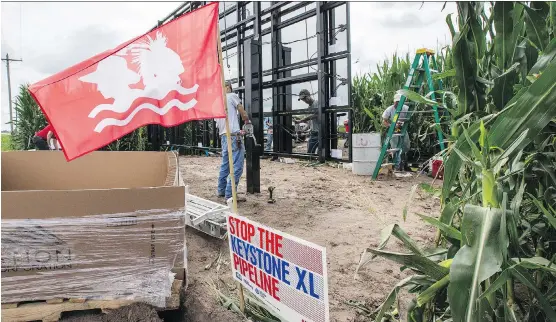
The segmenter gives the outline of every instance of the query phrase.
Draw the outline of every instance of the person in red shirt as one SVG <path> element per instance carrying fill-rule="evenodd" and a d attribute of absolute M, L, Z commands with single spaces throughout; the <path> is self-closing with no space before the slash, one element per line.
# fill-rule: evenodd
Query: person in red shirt
<path fill-rule="evenodd" d="M 50 139 L 54 137 L 53 129 L 51 125 L 49 124 L 42 129 L 35 133 L 35 135 L 32 140 L 37 150 L 50 150 L 50 146 L 49 145 Z"/>
<path fill-rule="evenodd" d="M 345 119 L 347 120 L 344 120 L 344 124 L 346 136 L 346 140 L 344 144 L 344 148 L 347 148 L 349 145 L 349 135 L 350 129 L 349 124 L 349 120 Z"/>

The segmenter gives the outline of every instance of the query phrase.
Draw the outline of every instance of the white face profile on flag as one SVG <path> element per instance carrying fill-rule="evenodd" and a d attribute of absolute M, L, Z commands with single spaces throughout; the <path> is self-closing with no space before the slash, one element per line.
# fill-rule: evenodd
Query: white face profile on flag
<path fill-rule="evenodd" d="M 106 98 L 113 98 L 114 102 L 110 104 L 100 104 L 94 107 L 89 114 L 89 118 L 95 118 L 100 112 L 109 110 L 118 113 L 128 112 L 136 98 L 151 98 L 157 100 L 163 99 L 172 91 L 176 91 L 182 95 L 188 95 L 196 92 L 198 88 L 197 84 L 189 88 L 182 87 L 180 76 L 185 70 L 181 62 L 180 56 L 167 46 L 167 38 L 158 31 L 154 40 L 150 36 L 145 40 L 137 43 L 133 43 L 117 54 L 100 61 L 95 71 L 78 79 L 81 81 L 96 84 L 99 92 Z M 194 107 L 197 102 L 194 98 L 185 103 L 175 99 L 160 107 L 150 103 L 144 103 L 136 106 L 125 119 L 111 118 L 104 118 L 96 126 L 94 131 L 98 133 L 108 126 L 124 126 L 130 123 L 134 116 L 143 109 L 148 109 L 160 115 L 164 115 L 172 108 L 177 108 L 184 111 Z M 138 73 L 128 68 L 128 61 L 120 54 L 127 54 L 131 52 L 133 63 L 138 65 Z M 129 85 L 138 84 L 141 80 L 145 89 L 132 89 Z"/>

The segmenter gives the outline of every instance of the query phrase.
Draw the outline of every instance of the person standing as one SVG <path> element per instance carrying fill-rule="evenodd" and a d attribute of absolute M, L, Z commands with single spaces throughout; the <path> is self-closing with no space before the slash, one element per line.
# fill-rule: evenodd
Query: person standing
<path fill-rule="evenodd" d="M 350 143 L 349 141 L 350 137 L 349 132 L 350 134 L 349 120 L 347 119 L 343 121 L 344 126 L 346 135 L 346 140 L 344 144 L 344 148 L 348 148 L 348 147 Z"/>
<path fill-rule="evenodd" d="M 48 124 L 46 126 L 37 132 L 35 134 L 32 140 L 37 150 L 50 150 L 50 148 L 49 143 L 54 136 L 52 125 Z"/>
<path fill-rule="evenodd" d="M 244 168 L 245 154 L 245 148 L 241 130 L 239 125 L 238 112 L 240 113 L 244 123 L 249 124 L 250 121 L 238 95 L 232 92 L 232 86 L 230 82 L 226 82 L 226 93 L 227 109 L 232 149 L 232 154 L 236 192 Z M 232 190 L 229 164 L 228 149 L 226 131 L 226 118 L 215 119 L 220 136 L 222 151 L 222 161 L 219 174 L 217 191 L 218 197 L 225 197 L 228 201 L 232 196 Z M 240 198 L 238 195 L 238 201 L 247 201 L 244 197 Z"/>
<path fill-rule="evenodd" d="M 384 112 L 382 116 L 383 121 L 383 125 L 389 128 L 394 119 L 396 113 L 396 109 L 401 98 L 401 93 L 396 93 L 394 97 L 394 104 L 388 107 Z M 407 169 L 407 153 L 410 148 L 410 141 L 409 136 L 407 130 L 402 139 L 403 140 L 400 146 L 401 149 L 400 154 L 400 161 L 398 164 L 398 170 L 402 170 Z M 401 131 L 404 122 L 408 116 L 408 111 L 409 107 L 404 104 L 400 112 L 399 117 L 400 120 L 397 120 L 395 129 L 394 134 L 399 134 Z M 401 136 L 393 136 L 390 141 L 390 145 L 391 149 L 398 148 L 398 144 Z"/>
<path fill-rule="evenodd" d="M 265 151 L 271 151 L 272 147 L 273 137 L 273 128 L 272 123 L 270 118 L 267 118 L 265 122 L 265 124 L 267 127 L 267 142 L 265 146 Z"/>
<path fill-rule="evenodd" d="M 308 121 L 311 121 L 311 125 L 310 134 L 307 146 L 307 153 L 311 154 L 315 154 L 317 151 L 319 143 L 319 132 L 320 126 L 318 118 L 318 107 L 319 109 L 318 101 L 313 99 L 310 92 L 306 89 L 302 89 L 299 94 L 298 101 L 302 101 L 307 104 L 311 108 L 316 109 L 314 114 L 300 120 L 295 120 L 296 125 L 297 124 Z"/>

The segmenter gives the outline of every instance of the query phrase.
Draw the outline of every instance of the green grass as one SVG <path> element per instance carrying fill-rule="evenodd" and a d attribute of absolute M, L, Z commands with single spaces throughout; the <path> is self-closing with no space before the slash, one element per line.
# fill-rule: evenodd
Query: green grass
<path fill-rule="evenodd" d="M 1 151 L 8 151 L 13 150 L 11 134 L 1 134 Z"/>

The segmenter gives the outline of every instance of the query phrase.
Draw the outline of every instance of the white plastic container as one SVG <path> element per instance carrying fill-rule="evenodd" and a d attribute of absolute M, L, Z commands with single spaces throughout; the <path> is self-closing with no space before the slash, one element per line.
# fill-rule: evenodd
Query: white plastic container
<path fill-rule="evenodd" d="M 352 149 L 353 157 L 352 174 L 358 175 L 371 176 L 373 173 L 377 164 L 381 149 L 381 138 L 380 133 L 359 133 L 352 136 L 353 147 Z"/>
<path fill-rule="evenodd" d="M 359 148 L 354 147 L 352 150 L 353 156 L 353 160 L 358 161 L 377 161 L 380 155 L 381 148 L 379 147 Z"/>
<path fill-rule="evenodd" d="M 338 159 L 342 159 L 342 153 L 343 151 L 339 149 L 332 149 L 330 150 L 331 152 L 331 157 L 334 158 Z"/>
<path fill-rule="evenodd" d="M 352 164 L 352 173 L 356 175 L 371 176 L 373 173 L 375 169 L 377 163 L 376 161 L 370 162 L 354 161 Z"/>
<path fill-rule="evenodd" d="M 380 148 L 381 146 L 381 137 L 380 133 L 372 132 L 374 133 L 362 133 L 352 134 L 352 140 L 354 149 L 355 148 L 361 148 L 376 147 Z"/>

